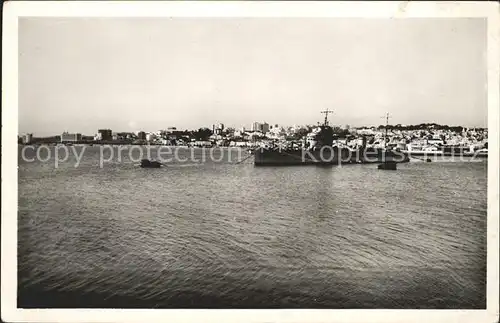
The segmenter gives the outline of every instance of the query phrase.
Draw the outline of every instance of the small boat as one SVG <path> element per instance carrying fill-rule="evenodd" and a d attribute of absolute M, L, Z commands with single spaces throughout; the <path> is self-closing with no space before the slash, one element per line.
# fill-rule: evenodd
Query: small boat
<path fill-rule="evenodd" d="M 387 161 L 383 163 L 378 165 L 378 169 L 387 170 L 397 170 L 397 163 L 393 161 Z"/>
<path fill-rule="evenodd" d="M 160 162 L 156 161 L 151 161 L 148 159 L 142 159 L 141 162 L 140 167 L 143 168 L 159 168 L 163 165 Z"/>

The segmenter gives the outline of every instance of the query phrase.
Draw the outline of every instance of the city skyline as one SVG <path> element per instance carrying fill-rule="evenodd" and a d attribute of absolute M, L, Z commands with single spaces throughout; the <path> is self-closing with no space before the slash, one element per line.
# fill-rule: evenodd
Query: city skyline
<path fill-rule="evenodd" d="M 324 118 L 319 112 L 327 108 L 332 109 L 331 123 L 337 125 L 366 126 L 384 124 L 382 117 L 387 111 L 392 115 L 391 124 L 435 123 L 471 127 L 487 127 L 486 48 L 486 25 L 483 19 L 463 18 L 417 19 L 235 18 L 133 18 L 20 18 L 19 26 L 19 133 L 34 133 L 42 136 L 57 134 L 66 130 L 93 135 L 99 128 L 110 128 L 119 131 L 155 130 L 173 126 L 179 129 L 196 129 L 220 122 L 236 128 L 249 127 L 253 121 L 288 125 L 315 124 Z"/>
<path fill-rule="evenodd" d="M 17 136 L 31 135 L 38 137 L 48 137 L 59 136 L 64 133 L 73 134 L 80 134 L 84 136 L 95 136 L 102 130 L 110 130 L 113 134 L 122 133 L 138 133 L 142 132 L 147 133 L 156 133 L 159 131 L 178 131 L 182 132 L 187 131 L 195 131 L 201 129 L 208 129 L 212 131 L 212 127 L 216 124 L 205 125 L 195 128 L 181 128 L 174 126 L 170 126 L 157 129 L 138 129 L 132 130 L 112 129 L 108 127 L 99 128 L 89 132 L 72 131 L 71 129 L 67 129 L 57 132 L 37 133 L 28 131 L 24 132 L 19 132 Z M 416 126 L 422 124 L 437 124 L 442 126 L 457 127 L 462 127 L 465 129 L 488 129 L 487 126 L 470 127 L 457 124 L 442 124 L 430 122 L 423 123 L 401 124 L 392 123 L 388 123 L 389 128 L 398 125 L 403 127 L 412 126 Z M 334 127 L 338 127 L 342 129 L 350 129 L 377 128 L 384 125 L 383 123 L 370 125 L 362 125 L 340 124 L 336 125 L 330 123 L 330 126 Z M 252 123 L 257 123 L 261 125 L 266 124 L 271 129 L 276 125 L 286 130 L 287 129 L 297 127 L 304 127 L 315 126 L 318 124 L 302 124 L 286 125 L 277 123 L 259 122 L 257 121 Z M 259 132 L 259 130 L 254 130 L 253 125 L 240 127 L 228 125 L 224 123 L 216 123 L 224 125 L 224 130 L 233 129 L 236 131 L 240 131 L 244 129 L 245 132 Z"/>

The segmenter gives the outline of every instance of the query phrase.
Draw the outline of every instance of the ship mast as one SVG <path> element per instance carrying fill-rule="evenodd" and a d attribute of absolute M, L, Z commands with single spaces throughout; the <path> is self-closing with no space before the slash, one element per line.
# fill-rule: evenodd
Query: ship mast
<path fill-rule="evenodd" d="M 387 114 L 386 112 L 386 116 L 384 117 L 386 120 L 384 136 L 384 147 L 385 149 L 387 145 L 387 141 L 388 125 L 388 121 L 390 117 L 388 112 Z"/>
<path fill-rule="evenodd" d="M 328 124 L 328 115 L 329 113 L 333 113 L 333 111 L 331 111 L 327 109 L 328 110 L 322 111 L 320 112 L 325 114 L 324 126 L 327 126 Z"/>

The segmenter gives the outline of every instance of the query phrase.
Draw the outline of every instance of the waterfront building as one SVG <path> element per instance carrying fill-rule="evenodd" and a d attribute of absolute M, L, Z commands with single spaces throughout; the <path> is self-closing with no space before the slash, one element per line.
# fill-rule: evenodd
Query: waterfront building
<path fill-rule="evenodd" d="M 265 133 L 269 132 L 269 124 L 265 122 L 261 125 L 261 127 L 260 131 L 265 134 Z"/>
<path fill-rule="evenodd" d="M 79 133 L 73 133 L 63 132 L 61 136 L 61 143 L 68 142 L 74 142 L 81 141 L 82 139 L 82 135 Z"/>
<path fill-rule="evenodd" d="M 173 134 L 171 133 L 177 132 L 177 128 L 175 127 L 168 127 L 164 133 L 168 135 L 169 134 Z"/>
<path fill-rule="evenodd" d="M 250 144 L 248 142 L 244 141 L 231 141 L 229 145 L 229 146 L 234 147 L 248 147 Z"/>
<path fill-rule="evenodd" d="M 23 143 L 23 144 L 27 145 L 32 143 L 33 138 L 33 134 L 29 133 L 27 134 L 25 134 L 22 139 Z"/>
<path fill-rule="evenodd" d="M 357 134 L 360 135 L 374 135 L 375 133 L 373 129 L 369 128 L 364 128 L 364 127 L 362 128 L 357 130 Z"/>
<path fill-rule="evenodd" d="M 119 132 L 117 133 L 116 133 L 118 141 L 119 140 L 132 139 L 136 136 L 132 133 L 126 132 Z"/>
<path fill-rule="evenodd" d="M 154 141 L 156 139 L 156 135 L 153 133 L 148 133 L 147 135 L 146 133 L 146 137 L 145 140 L 149 142 Z"/>
<path fill-rule="evenodd" d="M 235 134 L 236 129 L 231 127 L 225 128 L 225 131 L 224 131 L 226 134 L 226 136 L 233 136 L 234 132 Z"/>
<path fill-rule="evenodd" d="M 438 136 L 433 136 L 432 138 L 428 139 L 427 140 L 427 144 L 430 145 L 436 145 L 440 146 L 444 145 L 444 141 Z"/>
<path fill-rule="evenodd" d="M 196 147 L 202 147 L 207 148 L 212 147 L 212 143 L 211 141 L 203 140 L 196 140 L 192 142 L 192 145 Z"/>
<path fill-rule="evenodd" d="M 97 137 L 101 138 L 97 140 L 112 140 L 113 136 L 112 131 L 111 129 L 99 129 L 98 132 L 99 136 Z"/>
<path fill-rule="evenodd" d="M 213 125 L 213 129 L 212 129 L 213 134 L 215 134 L 219 135 L 223 133 L 224 129 L 224 124 L 220 123 L 219 124 L 215 124 Z"/>
<path fill-rule="evenodd" d="M 256 132 L 261 132 L 265 134 L 265 133 L 269 132 L 270 128 L 270 126 L 268 123 L 264 122 L 265 123 L 254 122 L 251 127 L 251 131 Z"/>
<path fill-rule="evenodd" d="M 222 140 L 224 137 L 222 135 L 218 134 L 213 134 L 208 138 L 211 140 Z"/>
<path fill-rule="evenodd" d="M 251 131 L 255 132 L 256 131 L 260 131 L 261 127 L 261 124 L 259 122 L 256 122 L 252 123 L 251 127 Z"/>
<path fill-rule="evenodd" d="M 264 134 L 261 132 L 257 132 L 259 131 L 255 132 L 254 132 L 248 135 L 249 140 L 254 140 L 254 141 L 256 140 L 264 137 Z"/>
<path fill-rule="evenodd" d="M 160 139 L 162 140 L 160 141 L 162 145 L 169 146 L 175 145 L 174 144 L 175 140 L 168 139 L 162 138 L 164 139 Z"/>
<path fill-rule="evenodd" d="M 167 134 L 164 138 L 172 141 L 175 140 L 179 139 L 178 138 L 178 135 L 174 134 Z"/>
<path fill-rule="evenodd" d="M 139 131 L 137 134 L 138 139 L 141 140 L 146 140 L 146 133 L 143 131 Z"/>

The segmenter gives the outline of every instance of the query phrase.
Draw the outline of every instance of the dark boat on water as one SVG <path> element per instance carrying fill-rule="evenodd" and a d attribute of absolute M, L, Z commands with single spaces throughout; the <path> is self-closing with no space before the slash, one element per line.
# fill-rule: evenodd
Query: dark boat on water
<path fill-rule="evenodd" d="M 383 148 L 378 148 L 366 147 L 366 140 L 363 140 L 362 146 L 356 149 L 352 149 L 347 147 L 333 146 L 334 133 L 333 128 L 329 126 L 327 116 L 332 111 L 326 110 L 321 113 L 325 113 L 325 118 L 324 123 L 316 128 L 306 136 L 305 148 L 297 149 L 267 148 L 259 148 L 254 151 L 254 166 L 277 166 L 306 165 L 317 164 L 321 165 L 356 164 L 390 162 L 400 163 L 401 162 L 409 162 L 410 159 L 407 153 L 398 150 L 394 150 Z"/>
<path fill-rule="evenodd" d="M 397 163 L 393 161 L 389 161 L 382 163 L 378 165 L 378 169 L 387 170 L 397 170 Z"/>
<path fill-rule="evenodd" d="M 159 162 L 155 161 L 151 161 L 148 159 L 142 159 L 141 162 L 140 167 L 143 168 L 159 168 L 163 165 Z"/>

